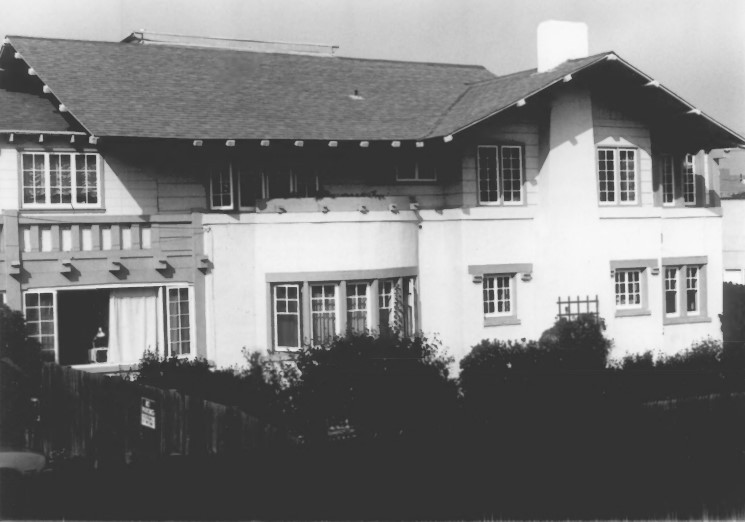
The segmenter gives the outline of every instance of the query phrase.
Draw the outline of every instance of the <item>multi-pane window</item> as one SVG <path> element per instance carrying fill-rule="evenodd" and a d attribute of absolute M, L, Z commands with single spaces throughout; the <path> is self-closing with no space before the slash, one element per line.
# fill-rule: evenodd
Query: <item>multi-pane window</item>
<path fill-rule="evenodd" d="M 367 291 L 368 287 L 367 283 L 349 283 L 347 286 L 347 327 L 350 331 L 359 333 L 364 332 L 367 328 Z"/>
<path fill-rule="evenodd" d="M 683 196 L 685 204 L 691 205 L 696 203 L 696 176 L 694 159 L 694 155 L 686 153 L 683 165 Z"/>
<path fill-rule="evenodd" d="M 678 280 L 678 269 L 676 268 L 666 267 L 664 271 L 665 275 L 665 314 L 668 316 L 674 316 L 678 315 L 678 289 L 679 285 Z"/>
<path fill-rule="evenodd" d="M 22 153 L 22 194 L 23 206 L 27 208 L 52 207 L 77 208 L 94 208 L 100 206 L 100 175 L 99 158 L 98 154 L 74 153 Z"/>
<path fill-rule="evenodd" d="M 635 204 L 637 200 L 637 184 L 636 149 L 608 148 L 599 148 L 597 152 L 599 188 L 599 198 L 601 203 L 610 204 Z"/>
<path fill-rule="evenodd" d="M 396 176 L 396 181 L 437 181 L 437 169 L 435 157 L 422 155 L 403 156 L 398 158 L 394 166 Z"/>
<path fill-rule="evenodd" d="M 320 191 L 320 182 L 317 168 L 310 166 L 258 166 L 256 167 L 241 167 L 238 171 L 240 207 L 246 209 L 255 207 L 257 200 L 264 199 L 298 197 L 313 197 Z"/>
<path fill-rule="evenodd" d="M 395 326 L 395 307 L 396 301 L 395 296 L 396 286 L 394 281 L 390 280 L 381 280 L 379 283 L 379 294 L 378 298 L 380 327 L 381 331 L 388 330 Z"/>
<path fill-rule="evenodd" d="M 523 173 L 522 150 L 521 146 L 509 146 L 486 145 L 477 147 L 477 166 L 479 201 L 483 204 L 520 204 L 522 200 Z"/>
<path fill-rule="evenodd" d="M 337 286 L 333 284 L 311 285 L 311 326 L 312 330 L 311 337 L 314 344 L 321 344 L 333 338 L 336 334 L 337 293 L 336 292 Z"/>
<path fill-rule="evenodd" d="M 615 291 L 616 307 L 620 309 L 642 308 L 641 278 L 641 270 L 637 269 L 619 269 L 615 271 Z"/>
<path fill-rule="evenodd" d="M 705 295 L 703 288 L 705 273 L 705 265 L 699 264 L 682 264 L 671 266 L 665 266 L 664 270 L 665 276 L 665 317 L 672 318 L 674 322 L 686 322 L 686 317 L 702 317 L 706 314 Z"/>
<path fill-rule="evenodd" d="M 56 323 L 55 316 L 55 295 L 51 292 L 29 292 L 25 294 L 24 303 L 26 323 L 28 331 L 28 337 L 39 343 L 45 360 L 55 360 Z"/>
<path fill-rule="evenodd" d="M 513 277 L 510 275 L 489 275 L 483 277 L 483 307 L 485 316 L 513 315 L 513 298 L 512 285 Z"/>
<path fill-rule="evenodd" d="M 232 170 L 230 163 L 226 163 L 212 166 L 210 174 L 210 205 L 212 210 L 229 210 L 233 209 L 233 193 Z"/>
<path fill-rule="evenodd" d="M 298 284 L 279 284 L 274 287 L 274 318 L 275 342 L 277 348 L 300 348 L 300 289 Z"/>
<path fill-rule="evenodd" d="M 699 279 L 700 269 L 696 266 L 687 266 L 685 271 L 686 283 L 686 309 L 687 315 L 695 315 L 700 312 L 699 297 Z"/>
<path fill-rule="evenodd" d="M 190 310 L 189 289 L 185 287 L 168 288 L 167 298 L 168 320 L 168 352 L 170 356 L 186 355 L 190 353 L 191 343 L 191 331 Z"/>
<path fill-rule="evenodd" d="M 668 154 L 662 156 L 662 177 L 663 199 L 663 205 L 673 205 L 675 201 L 675 170 L 673 156 Z"/>

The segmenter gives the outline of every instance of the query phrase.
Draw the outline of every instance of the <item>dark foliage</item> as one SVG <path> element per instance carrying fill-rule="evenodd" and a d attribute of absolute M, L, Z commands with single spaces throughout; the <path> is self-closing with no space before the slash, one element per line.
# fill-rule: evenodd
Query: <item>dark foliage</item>
<path fill-rule="evenodd" d="M 735 365 L 741 369 L 745 368 L 745 285 L 741 285 L 732 283 L 724 283 L 723 290 L 723 314 L 720 314 L 721 326 L 723 337 L 724 355 L 728 362 Z"/>
<path fill-rule="evenodd" d="M 37 411 L 31 399 L 38 396 L 41 363 L 40 348 L 36 342 L 27 338 L 23 315 L 19 312 L 13 311 L 5 305 L 0 304 L 0 445 L 23 446 L 27 444 L 26 431 L 32 427 Z"/>
<path fill-rule="evenodd" d="M 213 369 L 206 359 L 164 358 L 152 352 L 146 352 L 140 362 L 138 375 L 136 379 L 138 383 L 168 389 L 173 389 L 208 400 L 239 407 L 248 413 L 276 424 L 284 424 L 292 408 L 292 393 L 288 390 L 289 384 L 285 381 L 294 379 L 294 373 L 290 370 L 285 370 L 257 352 L 250 353 L 244 352 L 247 365 L 239 368 Z"/>
<path fill-rule="evenodd" d="M 297 410 L 300 423 L 307 435 L 314 440 L 322 439 L 329 426 L 349 422 L 360 440 L 393 440 L 401 438 L 428 440 L 436 434 L 442 434 L 455 409 L 457 398 L 457 389 L 454 381 L 448 378 L 448 365 L 453 361 L 442 355 L 438 343 L 422 337 L 409 338 L 396 335 L 349 334 L 331 341 L 324 346 L 303 349 L 297 356 L 296 361 L 301 377 L 297 384 Z"/>

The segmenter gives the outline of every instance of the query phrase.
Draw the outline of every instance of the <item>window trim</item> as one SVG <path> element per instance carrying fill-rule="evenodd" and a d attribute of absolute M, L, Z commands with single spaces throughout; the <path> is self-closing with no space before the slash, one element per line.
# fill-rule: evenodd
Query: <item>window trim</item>
<path fill-rule="evenodd" d="M 666 311 L 666 299 L 662 300 L 663 325 L 669 325 L 708 322 L 712 321 L 708 314 L 708 256 L 688 256 L 686 257 L 671 257 L 662 259 L 664 271 L 674 268 L 677 272 L 678 290 L 676 298 L 678 310 L 677 315 L 668 315 Z M 697 292 L 698 310 L 692 313 L 687 311 L 687 279 L 686 275 L 688 268 L 698 267 L 698 283 Z M 662 287 L 664 296 L 665 286 L 665 278 L 663 277 Z"/>
<path fill-rule="evenodd" d="M 524 206 L 526 197 L 525 184 L 526 176 L 525 172 L 524 145 L 520 144 L 499 143 L 497 144 L 485 144 L 477 145 L 475 157 L 476 183 L 477 200 L 479 205 L 484 206 Z M 486 149 L 491 149 L 496 151 L 496 176 L 498 199 L 495 201 L 483 201 L 481 198 L 481 183 L 479 157 L 479 153 L 481 148 Z M 520 189 L 518 201 L 505 201 L 504 196 L 504 174 L 503 155 L 502 151 L 506 148 L 511 148 L 519 150 L 520 178 Z"/>
<path fill-rule="evenodd" d="M 689 207 L 693 207 L 697 206 L 698 199 L 696 163 L 696 154 L 686 153 L 683 156 L 681 164 L 681 175 L 682 201 L 684 206 Z M 690 176 L 692 179 L 692 201 L 687 201 L 688 191 L 688 180 L 689 174 L 688 169 L 690 166 Z M 691 158 L 690 162 L 687 158 Z"/>
<path fill-rule="evenodd" d="M 18 151 L 18 166 L 19 208 L 23 210 L 104 210 L 104 201 L 103 178 L 102 172 L 104 164 L 103 159 L 97 151 L 68 149 L 39 149 L 29 148 Z M 71 157 L 71 183 L 70 187 L 71 193 L 71 203 L 26 203 L 24 196 L 24 159 L 25 155 L 44 155 L 44 178 L 45 200 L 51 200 L 51 168 L 50 155 L 67 155 Z M 98 198 L 97 203 L 77 203 L 77 156 L 96 156 L 96 186 Z"/>
<path fill-rule="evenodd" d="M 233 166 L 231 161 L 225 162 L 214 162 L 209 165 L 209 204 L 210 210 L 217 211 L 225 211 L 234 210 L 235 206 L 235 190 L 233 180 Z M 216 175 L 223 176 L 225 166 L 227 169 L 227 173 L 229 184 L 229 191 L 230 205 L 214 205 L 214 198 L 215 196 L 213 183 Z"/>
<path fill-rule="evenodd" d="M 293 282 L 285 282 L 272 285 L 271 302 L 271 315 L 273 327 L 273 341 L 272 346 L 277 351 L 296 351 L 302 349 L 304 340 L 302 336 L 303 325 L 304 295 L 302 291 L 304 287 L 303 283 Z M 282 287 L 288 288 L 293 287 L 297 288 L 297 300 L 298 304 L 297 309 L 298 325 L 297 330 L 298 346 L 279 346 L 277 311 L 277 288 Z M 293 314 L 284 314 L 288 316 Z"/>
<path fill-rule="evenodd" d="M 615 317 L 623 317 L 644 316 L 651 315 L 651 311 L 649 305 L 649 281 L 650 273 L 654 271 L 658 268 L 659 264 L 657 259 L 630 259 L 626 260 L 611 260 L 610 265 L 613 288 L 612 292 L 614 305 Z M 619 271 L 629 271 L 636 270 L 640 272 L 639 284 L 640 286 L 640 306 L 631 307 L 619 306 L 615 304 L 616 300 L 616 293 L 615 289 L 616 281 L 616 273 Z"/>
<path fill-rule="evenodd" d="M 663 207 L 675 207 L 677 204 L 677 189 L 679 189 L 676 173 L 678 169 L 676 166 L 676 157 L 670 153 L 661 153 L 660 158 L 661 201 Z M 672 200 L 668 202 L 665 201 L 666 190 L 665 185 L 665 180 L 666 176 L 665 165 L 666 160 L 669 160 L 671 169 L 670 176 L 671 176 L 672 188 L 671 196 Z"/>
<path fill-rule="evenodd" d="M 484 327 L 515 325 L 521 325 L 521 320 L 518 316 L 519 294 L 517 276 L 519 274 L 526 276 L 531 276 L 533 269 L 533 263 L 510 263 L 508 264 L 498 264 L 468 265 L 468 271 L 469 275 L 473 276 L 473 283 L 479 283 L 479 305 Z M 502 315 L 493 315 L 484 313 L 484 282 L 487 277 L 497 277 L 500 276 L 509 276 L 511 285 L 510 287 L 511 293 L 510 305 L 511 313 Z"/>
<path fill-rule="evenodd" d="M 596 173 L 597 193 L 599 205 L 605 207 L 621 206 L 628 207 L 641 205 L 640 188 L 641 180 L 639 147 L 597 145 L 596 150 L 595 159 Z M 634 152 L 634 200 L 621 201 L 620 178 L 620 151 Z M 602 201 L 601 197 L 600 162 L 600 151 L 614 151 L 613 168 L 613 173 L 614 201 Z"/>

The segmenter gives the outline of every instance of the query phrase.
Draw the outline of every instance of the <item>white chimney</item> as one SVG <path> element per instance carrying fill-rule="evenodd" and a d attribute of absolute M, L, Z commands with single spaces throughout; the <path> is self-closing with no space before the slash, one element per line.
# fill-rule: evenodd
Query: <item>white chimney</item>
<path fill-rule="evenodd" d="M 545 72 L 570 59 L 588 57 L 588 29 L 587 24 L 580 22 L 575 22 L 548 20 L 538 24 L 537 35 L 537 51 L 538 55 L 537 68 L 538 72 Z"/>

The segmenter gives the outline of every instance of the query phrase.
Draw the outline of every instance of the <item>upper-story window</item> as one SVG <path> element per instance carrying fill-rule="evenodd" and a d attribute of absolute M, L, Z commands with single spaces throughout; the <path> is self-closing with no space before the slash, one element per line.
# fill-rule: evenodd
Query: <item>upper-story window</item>
<path fill-rule="evenodd" d="M 312 197 L 320 190 L 318 171 L 313 167 L 299 165 L 295 166 L 280 165 L 254 166 L 239 165 L 235 163 L 226 162 L 211 167 L 209 172 L 210 176 L 210 209 L 215 210 L 252 209 L 256 207 L 256 200 L 276 198 L 301 197 Z"/>
<path fill-rule="evenodd" d="M 523 199 L 522 191 L 524 177 L 523 172 L 522 147 L 514 145 L 483 145 L 477 147 L 477 163 L 479 202 L 486 205 L 501 204 L 508 205 L 521 204 Z"/>
<path fill-rule="evenodd" d="M 676 156 L 671 154 L 661 154 L 660 164 L 662 181 L 662 202 L 663 206 L 695 206 L 697 203 L 697 175 L 695 161 L 695 155 L 691 154 L 680 155 Z"/>
<path fill-rule="evenodd" d="M 97 153 L 64 153 L 34 152 L 22 154 L 22 202 L 24 208 L 101 208 L 100 182 L 100 161 Z"/>
<path fill-rule="evenodd" d="M 437 170 L 436 161 L 434 157 L 430 155 L 418 154 L 418 155 L 403 157 L 398 159 L 394 165 L 396 181 L 403 182 L 432 182 L 437 180 Z"/>
<path fill-rule="evenodd" d="M 615 204 L 632 205 L 637 203 L 638 180 L 637 167 L 637 150 L 630 148 L 597 148 L 597 163 L 599 187 L 599 199 L 601 204 L 610 205 Z"/>

